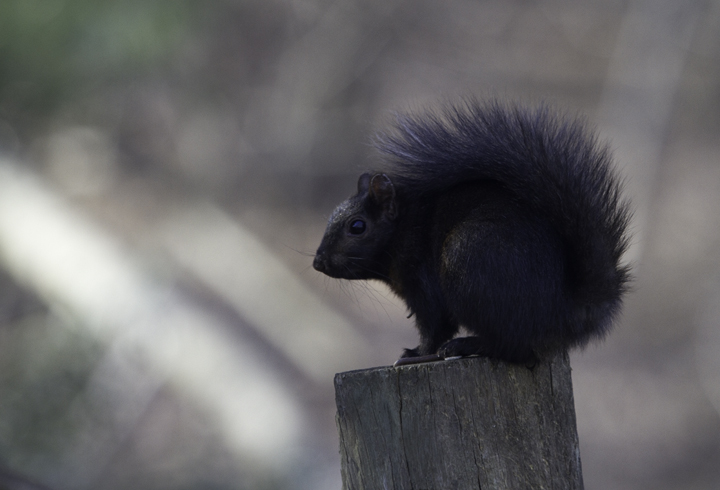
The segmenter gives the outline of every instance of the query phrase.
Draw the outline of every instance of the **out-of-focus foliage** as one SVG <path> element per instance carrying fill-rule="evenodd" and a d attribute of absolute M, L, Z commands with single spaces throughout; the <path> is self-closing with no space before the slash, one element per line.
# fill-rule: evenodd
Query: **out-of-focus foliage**
<path fill-rule="evenodd" d="M 26 129 L 41 116 L 46 116 L 61 103 L 68 103 L 76 97 L 110 84 L 125 81 L 131 77 L 154 70 L 167 61 L 182 40 L 198 8 L 186 0 L 173 1 L 171 5 L 163 2 L 70 0 L 66 1 L 8 0 L 0 3 L 0 119 L 4 119 L 15 127 Z"/>

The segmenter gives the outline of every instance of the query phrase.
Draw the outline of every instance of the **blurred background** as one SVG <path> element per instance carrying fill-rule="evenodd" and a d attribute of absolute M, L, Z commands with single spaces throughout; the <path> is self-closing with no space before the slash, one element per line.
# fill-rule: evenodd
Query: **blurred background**
<path fill-rule="evenodd" d="M 311 259 L 333 206 L 353 192 L 358 175 L 377 160 L 369 140 L 397 111 L 414 110 L 463 96 L 498 97 L 534 104 L 546 101 L 571 114 L 583 114 L 612 145 L 635 207 L 633 246 L 628 254 L 636 279 L 621 322 L 607 341 L 571 356 L 584 477 L 587 489 L 704 489 L 720 487 L 720 2 L 716 0 L 491 1 L 309 0 L 196 1 L 2 0 L 0 12 L 0 489 L 340 489 L 333 383 L 335 372 L 392 364 L 403 348 L 416 346 L 417 335 L 402 305 L 380 285 L 331 280 L 312 270 Z"/>

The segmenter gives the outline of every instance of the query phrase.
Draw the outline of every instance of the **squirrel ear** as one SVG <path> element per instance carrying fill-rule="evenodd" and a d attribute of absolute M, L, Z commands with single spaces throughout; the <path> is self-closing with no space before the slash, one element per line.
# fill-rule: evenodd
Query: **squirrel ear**
<path fill-rule="evenodd" d="M 358 194 L 362 194 L 368 191 L 370 183 L 371 178 L 371 174 L 367 173 L 364 173 L 359 177 L 358 182 L 358 188 L 357 190 Z"/>
<path fill-rule="evenodd" d="M 376 174 L 372 176 L 369 185 L 369 192 L 371 197 L 382 209 L 390 219 L 395 219 L 397 215 L 397 209 L 395 188 L 390 179 L 386 174 Z"/>

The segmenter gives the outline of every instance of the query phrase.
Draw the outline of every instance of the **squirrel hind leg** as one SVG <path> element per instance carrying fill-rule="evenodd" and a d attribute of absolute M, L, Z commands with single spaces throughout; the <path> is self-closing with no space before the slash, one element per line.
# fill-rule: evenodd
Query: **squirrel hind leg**
<path fill-rule="evenodd" d="M 517 349 L 512 352 L 500 352 L 490 347 L 485 339 L 475 336 L 459 337 L 451 340 L 442 345 L 438 350 L 438 355 L 442 358 L 447 359 L 465 357 L 478 356 L 498 359 L 531 367 L 535 365 L 538 360 L 536 354 L 530 349 Z"/>

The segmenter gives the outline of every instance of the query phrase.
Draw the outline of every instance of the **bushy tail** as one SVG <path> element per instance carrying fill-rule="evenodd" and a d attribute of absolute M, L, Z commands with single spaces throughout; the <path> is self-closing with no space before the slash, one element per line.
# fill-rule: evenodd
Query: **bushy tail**
<path fill-rule="evenodd" d="M 442 111 L 413 116 L 398 116 L 395 131 L 378 136 L 378 147 L 392 157 L 387 171 L 399 188 L 407 186 L 422 195 L 439 192 L 461 182 L 484 179 L 498 181 L 539 214 L 547 217 L 567 245 L 575 309 L 574 326 L 577 344 L 585 343 L 589 337 L 605 334 L 618 310 L 629 280 L 629 268 L 619 262 L 628 245 L 627 228 L 630 216 L 628 203 L 621 198 L 621 185 L 614 171 L 609 149 L 600 144 L 582 121 L 563 119 L 546 107 L 530 110 L 494 102 L 483 104 L 467 100 L 463 105 L 446 108 Z"/>

